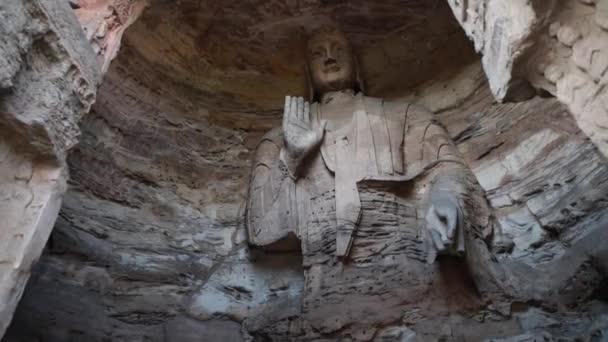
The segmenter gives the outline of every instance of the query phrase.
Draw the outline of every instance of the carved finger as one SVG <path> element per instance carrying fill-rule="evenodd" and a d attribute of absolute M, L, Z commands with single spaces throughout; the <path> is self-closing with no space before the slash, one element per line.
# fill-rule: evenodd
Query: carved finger
<path fill-rule="evenodd" d="M 297 114 L 297 98 L 295 97 L 291 97 L 290 112 L 290 121 L 293 122 L 297 120 L 298 119 Z"/>
<path fill-rule="evenodd" d="M 287 130 L 287 125 L 290 119 L 290 113 L 291 101 L 291 97 L 286 95 L 285 100 L 283 118 L 283 129 L 285 133 Z"/>
<path fill-rule="evenodd" d="M 284 109 L 284 116 L 287 116 L 289 112 L 290 108 L 291 100 L 291 96 L 285 96 Z"/>
<path fill-rule="evenodd" d="M 304 112 L 303 114 L 304 118 L 304 122 L 306 122 L 308 124 L 312 123 L 311 122 L 310 105 L 308 101 L 304 101 Z"/>
<path fill-rule="evenodd" d="M 445 247 L 443 243 L 439 232 L 438 231 L 433 229 L 433 230 L 430 231 L 430 234 L 432 238 L 432 241 L 435 247 L 438 251 L 442 251 L 446 248 Z"/>
<path fill-rule="evenodd" d="M 297 100 L 297 111 L 299 120 L 303 121 L 301 122 L 306 122 L 304 116 L 304 102 L 302 97 L 298 97 Z"/>
<path fill-rule="evenodd" d="M 430 231 L 433 238 L 433 241 L 437 246 L 438 242 L 441 246 L 440 250 L 443 250 L 443 241 L 445 241 L 445 235 L 444 226 L 440 219 L 439 220 L 438 214 L 433 204 L 427 213 L 426 218 L 427 230 Z"/>
<path fill-rule="evenodd" d="M 457 227 L 458 219 L 458 212 L 456 207 L 452 206 L 446 216 L 447 220 L 447 236 L 450 241 L 454 240 Z"/>

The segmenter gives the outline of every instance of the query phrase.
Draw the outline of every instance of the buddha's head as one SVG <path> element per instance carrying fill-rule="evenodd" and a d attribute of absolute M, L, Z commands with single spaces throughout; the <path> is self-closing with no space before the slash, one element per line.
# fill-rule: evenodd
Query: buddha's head
<path fill-rule="evenodd" d="M 345 35 L 341 32 L 332 28 L 326 28 L 316 31 L 309 39 L 307 45 L 307 64 L 309 81 L 312 88 L 312 97 L 313 99 L 327 92 L 351 89 L 357 91 L 361 91 L 362 86 L 358 76 L 358 70 L 356 57 L 350 44 Z"/>

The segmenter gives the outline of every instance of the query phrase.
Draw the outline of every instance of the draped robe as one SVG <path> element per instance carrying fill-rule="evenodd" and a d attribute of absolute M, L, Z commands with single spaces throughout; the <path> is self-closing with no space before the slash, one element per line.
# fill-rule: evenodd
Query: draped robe
<path fill-rule="evenodd" d="M 297 179 L 293 180 L 278 157 L 284 143 L 281 129 L 275 129 L 266 134 L 257 146 L 250 184 L 246 220 L 250 245 L 272 249 L 301 248 L 305 277 L 301 319 L 311 327 L 313 333 L 368 334 L 371 327 L 380 322 L 404 320 L 404 312 L 414 312 L 419 315 L 467 311 L 479 305 L 479 297 L 502 296 L 504 276 L 494 262 L 485 244 L 482 231 L 488 226 L 488 212 L 482 191 L 445 130 L 434 119 L 432 113 L 411 104 L 366 97 L 359 94 L 355 98 L 353 115 L 349 123 L 333 131 L 326 131 L 321 146 L 304 161 Z M 460 248 L 466 247 L 466 262 L 452 264 L 448 270 L 433 262 L 436 253 L 427 230 L 425 220 L 433 194 L 443 194 L 455 197 L 459 212 L 457 242 Z M 311 106 L 312 119 L 319 121 L 324 118 L 321 106 L 316 103 Z M 475 281 L 476 290 L 472 290 L 466 278 L 469 273 Z"/>
<path fill-rule="evenodd" d="M 468 169 L 443 128 L 433 120 L 432 114 L 416 106 L 358 95 L 354 98 L 355 110 L 349 123 L 335 131 L 327 131 L 319 149 L 304 165 L 301 178 L 295 181 L 280 171 L 278 154 L 284 143 L 280 129 L 269 132 L 258 145 L 253 169 L 248 202 L 247 221 L 250 244 L 266 247 L 292 234 L 303 241 L 316 230 L 313 214 L 323 208 L 332 208 L 335 213 L 332 224 L 335 232 L 335 257 L 348 258 L 362 217 L 360 188 L 373 183 L 393 184 L 398 188 L 409 187 L 414 192 L 410 194 L 411 214 L 417 221 L 409 223 L 417 226 L 420 239 L 424 239 L 424 214 L 428 208 L 428 195 L 431 189 L 448 192 L 459 198 L 466 196 L 466 187 L 470 173 Z M 313 120 L 322 120 L 321 106 L 315 102 L 311 107 Z M 325 204 L 318 196 L 328 196 Z M 465 243 L 461 235 L 458 243 Z"/>

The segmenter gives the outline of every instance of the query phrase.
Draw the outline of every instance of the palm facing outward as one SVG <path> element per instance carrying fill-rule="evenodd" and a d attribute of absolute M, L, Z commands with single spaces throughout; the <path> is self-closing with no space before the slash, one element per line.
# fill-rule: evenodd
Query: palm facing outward
<path fill-rule="evenodd" d="M 283 121 L 283 126 L 284 138 L 286 146 L 284 153 L 282 152 L 281 157 L 292 175 L 296 175 L 296 169 L 304 158 L 314 149 L 318 146 L 323 138 L 326 123 L 323 119 L 319 125 L 311 120 L 310 109 L 310 104 L 301 97 L 296 97 L 286 96 L 285 103 Z"/>

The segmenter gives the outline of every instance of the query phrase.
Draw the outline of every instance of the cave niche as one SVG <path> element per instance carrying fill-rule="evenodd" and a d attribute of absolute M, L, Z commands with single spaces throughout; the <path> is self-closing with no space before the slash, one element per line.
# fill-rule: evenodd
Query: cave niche
<path fill-rule="evenodd" d="M 6 342 L 31 341 L 183 341 L 306 340 L 307 336 L 296 324 L 305 276 L 299 255 L 266 253 L 248 248 L 243 224 L 244 206 L 255 144 L 265 132 L 280 125 L 284 95 L 304 96 L 306 89 L 302 49 L 307 34 L 324 25 L 337 25 L 353 42 L 366 83 L 367 95 L 406 100 L 422 105 L 436 114 L 473 170 L 494 212 L 494 234 L 486 239 L 496 257 L 516 278 L 518 300 L 507 309 L 485 306 L 474 298 L 454 298 L 475 303 L 475 309 L 426 317 L 407 311 L 399 322 L 389 321 L 357 335 L 348 331 L 315 332 L 318 339 L 369 341 L 376 339 L 405 340 L 414 332 L 420 340 L 478 341 L 493 338 L 515 341 L 546 336 L 573 338 L 608 332 L 605 296 L 606 253 L 593 242 L 606 237 L 608 172 L 604 158 L 578 129 L 567 109 L 553 98 L 534 97 L 520 103 L 496 104 L 473 47 L 444 0 L 332 1 L 153 1 L 125 31 L 115 58 L 109 63 L 93 107 L 80 123 L 80 143 L 69 153 L 69 186 L 49 242 L 34 271 L 5 338 Z"/>

